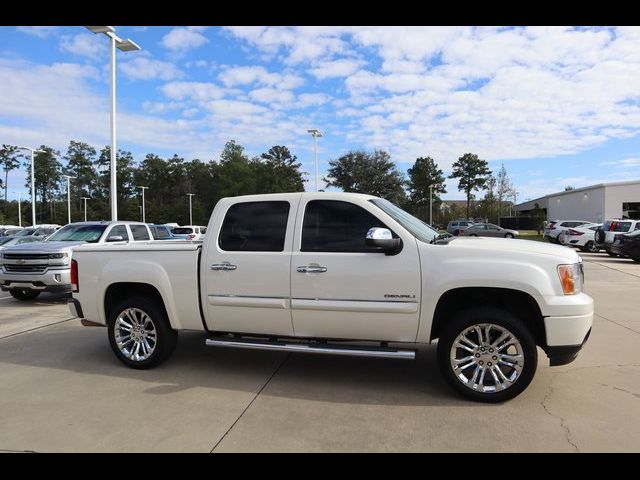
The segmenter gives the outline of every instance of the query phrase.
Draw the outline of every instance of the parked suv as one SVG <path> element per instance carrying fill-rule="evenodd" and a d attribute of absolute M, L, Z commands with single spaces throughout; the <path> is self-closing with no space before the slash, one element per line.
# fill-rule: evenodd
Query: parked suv
<path fill-rule="evenodd" d="M 14 298 L 25 301 L 35 299 L 42 291 L 55 292 L 71 291 L 70 267 L 72 252 L 75 247 L 84 243 L 101 244 L 125 244 L 129 242 L 147 242 L 153 239 L 151 232 L 146 224 L 139 222 L 79 222 L 69 224 L 59 230 L 42 242 L 21 244 L 5 248 L 0 251 L 0 290 L 9 292 Z"/>
<path fill-rule="evenodd" d="M 185 226 L 181 226 L 173 228 L 172 233 L 176 239 L 196 241 L 203 241 L 206 231 L 206 227 L 202 226 L 190 225 Z"/>
<path fill-rule="evenodd" d="M 473 225 L 474 225 L 474 222 L 466 220 L 455 220 L 448 223 L 447 228 L 447 232 L 457 236 L 463 231 Z"/>
<path fill-rule="evenodd" d="M 558 238 L 561 232 L 577 227 L 592 223 L 588 221 L 582 220 L 555 220 L 550 222 L 545 226 L 543 234 L 543 238 L 553 243 L 560 243 Z"/>
<path fill-rule="evenodd" d="M 612 219 L 604 222 L 601 228 L 596 231 L 595 236 L 596 245 L 606 251 L 611 256 L 618 256 L 618 254 L 610 250 L 617 234 L 633 232 L 640 229 L 640 219 Z"/>

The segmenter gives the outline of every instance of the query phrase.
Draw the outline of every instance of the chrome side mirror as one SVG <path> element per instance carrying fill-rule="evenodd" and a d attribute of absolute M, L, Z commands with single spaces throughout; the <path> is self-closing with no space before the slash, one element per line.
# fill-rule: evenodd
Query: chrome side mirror
<path fill-rule="evenodd" d="M 391 231 L 389 229 L 377 227 L 373 227 L 368 230 L 365 240 L 367 246 L 376 247 L 380 248 L 386 255 L 394 255 L 400 252 L 402 246 L 402 242 L 400 238 L 393 238 Z"/>
<path fill-rule="evenodd" d="M 123 241 L 124 239 L 124 237 L 119 235 L 115 235 L 113 236 L 109 236 L 106 241 L 109 242 L 116 242 Z"/>

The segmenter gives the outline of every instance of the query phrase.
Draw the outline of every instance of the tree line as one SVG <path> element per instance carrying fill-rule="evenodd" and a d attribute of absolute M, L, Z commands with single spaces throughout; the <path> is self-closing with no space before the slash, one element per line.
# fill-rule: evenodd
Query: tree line
<path fill-rule="evenodd" d="M 276 145 L 260 155 L 250 158 L 242 145 L 233 140 L 226 143 L 218 160 L 185 159 L 177 155 L 165 159 L 151 152 L 137 163 L 130 152 L 119 149 L 116 156 L 117 172 L 118 218 L 125 220 L 141 220 L 141 201 L 140 186 L 145 186 L 145 215 L 147 221 L 157 223 L 175 222 L 186 225 L 189 220 L 188 193 L 193 193 L 192 210 L 194 224 L 206 224 L 217 201 L 223 197 L 253 194 L 304 191 L 306 173 L 300 170 L 301 164 L 286 146 Z M 504 204 L 515 192 L 504 167 L 494 176 L 486 161 L 471 153 L 464 154 L 454 164 L 449 178 L 458 179 L 458 188 L 467 196 L 466 210 L 455 206 L 441 210 L 441 195 L 446 193 L 445 176 L 434 159 L 427 156 L 417 158 L 405 175 L 391 159 L 389 153 L 381 150 L 353 150 L 331 161 L 324 183 L 346 192 L 366 193 L 386 198 L 428 222 L 431 191 L 433 195 L 433 223 L 445 223 L 453 218 L 480 216 L 496 222 L 503 213 Z M 72 222 L 84 219 L 83 197 L 88 198 L 86 205 L 88 220 L 110 220 L 109 191 L 110 148 L 106 146 L 99 151 L 87 143 L 72 140 L 64 153 L 42 144 L 34 157 L 37 223 L 67 223 L 66 175 L 71 176 L 70 186 Z M 3 145 L 0 151 L 0 165 L 5 175 L 0 181 L 4 196 L 0 210 L 0 223 L 18 224 L 16 200 L 8 202 L 7 181 L 9 173 L 22 165 L 27 170 L 24 187 L 31 188 L 30 159 L 14 146 Z M 30 224 L 31 213 L 30 196 L 26 195 L 22 203 L 23 226 Z M 485 196 L 476 206 L 471 203 L 481 190 Z"/>

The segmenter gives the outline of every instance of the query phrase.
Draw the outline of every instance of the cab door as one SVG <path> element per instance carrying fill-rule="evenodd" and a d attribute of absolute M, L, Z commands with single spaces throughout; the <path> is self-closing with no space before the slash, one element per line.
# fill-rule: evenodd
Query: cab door
<path fill-rule="evenodd" d="M 325 194 L 321 197 L 315 196 L 303 197 L 299 205 L 291 267 L 291 303 L 295 336 L 392 341 L 415 341 L 418 327 L 421 286 L 420 263 L 416 239 L 381 210 L 366 200 L 359 203 L 350 202 L 337 195 Z M 402 240 L 402 250 L 397 254 L 387 255 L 375 247 L 368 247 L 365 240 L 368 230 L 374 227 L 386 228 Z"/>
<path fill-rule="evenodd" d="M 202 284 L 206 293 L 203 303 L 207 313 L 207 326 L 213 331 L 293 336 L 290 303 L 290 272 L 291 252 L 295 215 L 300 195 L 269 195 L 269 200 L 253 201 L 249 198 L 239 201 L 235 199 L 221 200 L 219 211 L 209 226 L 209 235 L 218 235 L 207 240 L 206 257 L 201 268 Z"/>

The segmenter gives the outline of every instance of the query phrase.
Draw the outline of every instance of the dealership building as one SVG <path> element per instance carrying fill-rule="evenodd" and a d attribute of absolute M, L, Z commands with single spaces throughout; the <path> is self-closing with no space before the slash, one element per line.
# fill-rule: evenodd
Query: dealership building
<path fill-rule="evenodd" d="M 631 181 L 604 183 L 594 185 L 551 194 L 518 204 L 514 207 L 519 216 L 533 216 L 536 205 L 545 212 L 547 220 L 563 219 L 568 220 L 582 220 L 600 223 L 607 219 L 620 218 L 640 219 L 640 180 Z"/>

